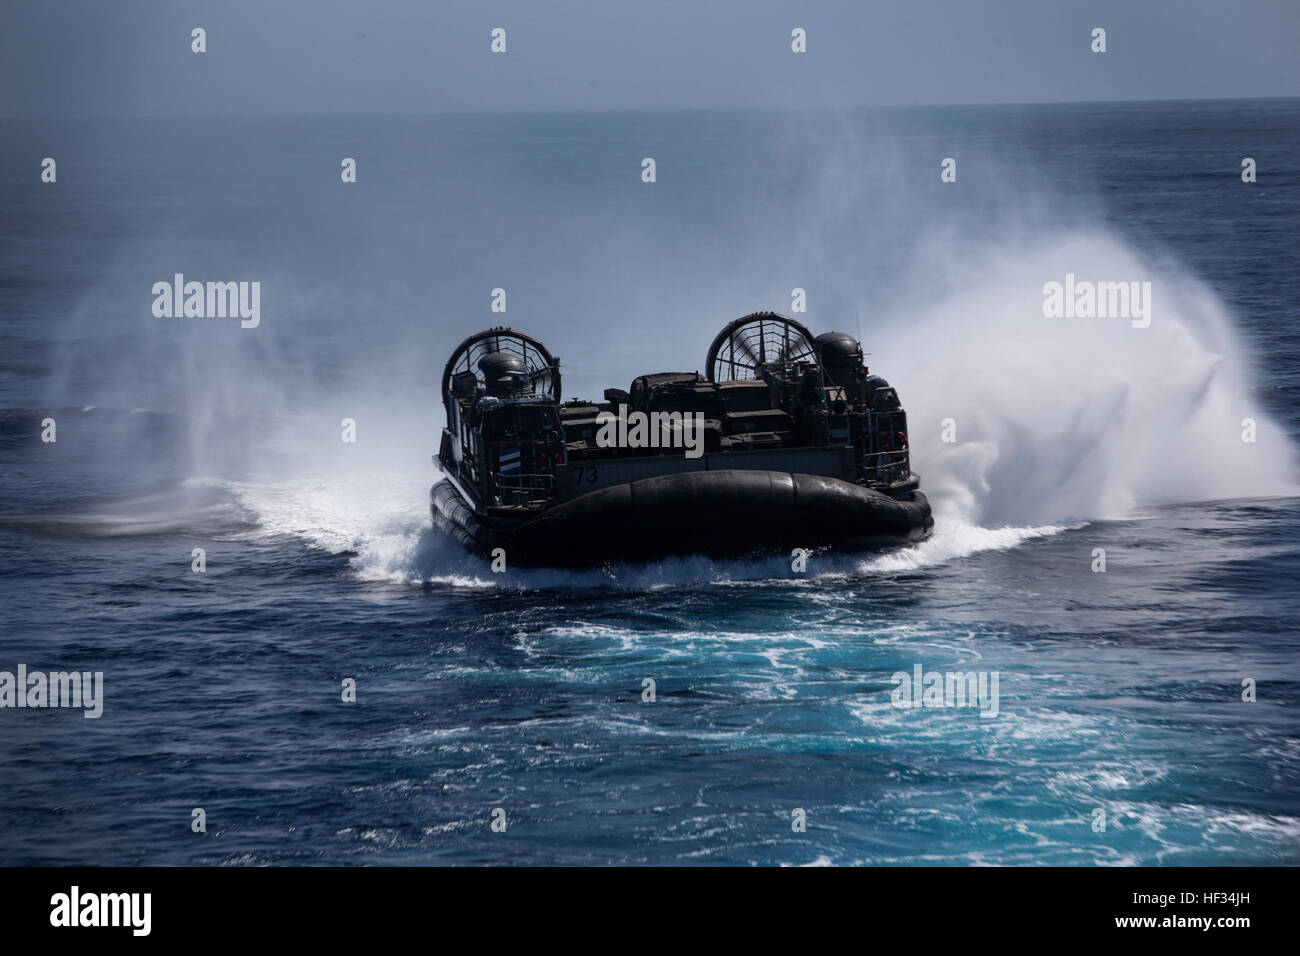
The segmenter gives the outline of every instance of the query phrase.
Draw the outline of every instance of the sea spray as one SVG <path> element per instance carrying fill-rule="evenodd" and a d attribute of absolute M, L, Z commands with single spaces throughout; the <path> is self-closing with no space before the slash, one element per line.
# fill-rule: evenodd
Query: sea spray
<path fill-rule="evenodd" d="M 1153 264 L 1108 233 L 1075 231 L 970 256 L 970 271 L 955 270 L 947 291 L 926 290 L 931 300 L 913 314 L 883 317 L 866 328 L 866 347 L 890 372 L 910 410 L 913 463 L 936 510 L 934 537 L 911 548 L 852 558 L 820 558 L 812 564 L 813 578 L 862 570 L 889 573 L 1012 547 L 1093 519 L 1125 517 L 1142 505 L 1295 494 L 1294 453 L 1288 439 L 1251 399 L 1246 356 L 1225 309 L 1210 289 L 1170 263 Z M 505 582 L 454 547 L 442 547 L 429 527 L 426 489 L 437 477 L 413 453 L 400 418 L 370 436 L 372 457 L 349 461 L 341 447 L 299 479 L 238 485 L 239 500 L 278 533 L 293 532 L 328 550 L 355 550 L 353 573 L 371 580 L 438 582 L 467 587 L 644 586 L 687 580 L 743 580 L 784 576 L 784 562 L 671 562 L 639 572 L 517 573 Z M 1093 275 L 1150 275 L 1162 303 L 1149 328 L 1092 319 L 1045 318 L 1041 312 L 1043 278 L 1073 269 Z M 1241 420 L 1257 421 L 1255 443 L 1242 442 Z M 407 463 L 401 473 L 384 473 L 394 460 Z"/>
<path fill-rule="evenodd" d="M 1149 263 L 1112 235 L 1100 232 L 1041 236 L 1016 248 L 996 248 L 972 257 L 972 274 L 957 278 L 950 293 L 907 319 L 899 315 L 883 323 L 870 348 L 886 359 L 910 411 L 913 460 L 936 509 L 937 532 L 953 521 L 986 526 L 1039 526 L 1084 519 L 1125 517 L 1138 505 L 1296 494 L 1297 485 L 1292 444 L 1250 397 L 1247 356 L 1220 301 L 1206 286 L 1169 263 Z M 1151 276 L 1159 307 L 1149 327 L 1092 319 L 1044 318 L 1042 311 L 1042 278 L 1071 271 L 1100 276 Z M 1257 422 L 1256 442 L 1243 442 L 1244 419 Z"/>

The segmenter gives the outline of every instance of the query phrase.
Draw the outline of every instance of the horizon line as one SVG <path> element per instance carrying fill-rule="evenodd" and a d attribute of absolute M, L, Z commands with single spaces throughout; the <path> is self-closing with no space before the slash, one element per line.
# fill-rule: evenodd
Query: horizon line
<path fill-rule="evenodd" d="M 185 113 L 181 112 L 153 113 L 0 113 L 0 118 L 11 120 L 51 119 L 56 120 L 141 119 L 276 119 L 384 117 L 579 115 L 750 112 L 844 112 L 884 110 L 939 109 L 963 109 L 1001 107 L 1083 106 L 1251 102 L 1300 99 L 1298 94 L 1269 96 L 1179 97 L 1139 99 L 1000 101 L 992 102 L 780 106 L 717 106 L 531 109 L 517 110 L 461 110 L 370 112 L 347 112 Z"/>

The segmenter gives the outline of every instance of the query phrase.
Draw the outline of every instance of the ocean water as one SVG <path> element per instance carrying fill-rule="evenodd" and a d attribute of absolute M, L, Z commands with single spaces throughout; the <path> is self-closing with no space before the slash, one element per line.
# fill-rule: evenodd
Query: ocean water
<path fill-rule="evenodd" d="M 103 712 L 0 709 L 0 864 L 1252 864 L 1300 862 L 1300 480 L 1300 173 L 1300 100 L 859 111 L 6 122 L 0 161 L 0 669 L 103 671 Z M 442 364 L 462 337 L 501 322 L 540 336 L 565 364 L 565 397 L 593 397 L 644 372 L 699 368 L 714 332 L 733 317 L 765 307 L 789 313 L 793 288 L 806 290 L 810 328 L 860 333 L 872 368 L 896 385 L 910 414 L 914 465 L 936 509 L 933 538 L 891 553 L 814 555 L 802 574 L 783 556 L 725 563 L 691 558 L 586 571 L 493 571 L 430 528 Z M 151 287 L 179 273 L 194 281 L 260 281 L 262 322 L 153 316 Z M 1044 318 L 1042 286 L 1070 275 L 1093 281 L 1151 281 L 1151 320 Z M 968 707 L 896 708 L 894 673 L 996 672 L 997 715 Z M 340 183 L 342 158 L 357 159 L 357 183 Z M 57 159 L 57 182 L 39 182 L 44 156 Z M 491 312 L 492 289 L 507 290 L 507 314 Z M 1258 182 L 1240 181 L 1243 157 L 1257 161 Z M 940 182 L 945 157 L 957 159 L 957 182 Z M 642 158 L 656 159 L 656 182 L 641 181 Z M 341 441 L 342 419 L 356 421 L 357 442 Z"/>

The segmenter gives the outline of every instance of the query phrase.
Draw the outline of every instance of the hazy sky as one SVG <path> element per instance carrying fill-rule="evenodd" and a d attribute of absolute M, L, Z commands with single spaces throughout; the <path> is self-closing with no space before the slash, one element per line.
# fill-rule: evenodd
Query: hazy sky
<path fill-rule="evenodd" d="M 6 115 L 264 114 L 775 107 L 1243 97 L 1300 95 L 1300 0 L 847 0 L 816 2 L 761 0 L 530 0 L 516 3 L 431 0 L 178 0 L 35 0 L 6 3 L 0 18 L 0 110 Z M 490 53 L 490 33 L 495 26 L 507 30 L 507 53 Z M 1091 29 L 1106 28 L 1108 53 L 1089 50 Z M 207 53 L 191 53 L 190 30 L 207 29 Z M 807 53 L 791 53 L 791 29 L 807 30 Z"/>

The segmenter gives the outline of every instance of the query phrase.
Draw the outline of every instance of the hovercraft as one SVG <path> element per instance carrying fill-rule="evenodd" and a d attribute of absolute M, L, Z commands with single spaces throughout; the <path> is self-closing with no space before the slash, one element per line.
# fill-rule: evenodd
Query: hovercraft
<path fill-rule="evenodd" d="M 926 537 L 933 525 L 930 506 L 910 468 L 906 416 L 893 387 L 866 367 L 860 343 L 845 333 L 831 332 L 815 337 L 799 322 L 768 311 L 733 320 L 715 338 L 706 357 L 707 374 L 670 372 L 639 376 L 628 390 L 606 388 L 602 402 L 561 401 L 560 360 L 530 336 L 503 326 L 479 332 L 459 344 L 441 377 L 447 420 L 436 460 L 445 475 L 431 490 L 433 522 L 476 554 L 523 566 L 584 566 L 694 554 L 716 557 L 821 549 L 866 550 L 905 544 Z"/>

